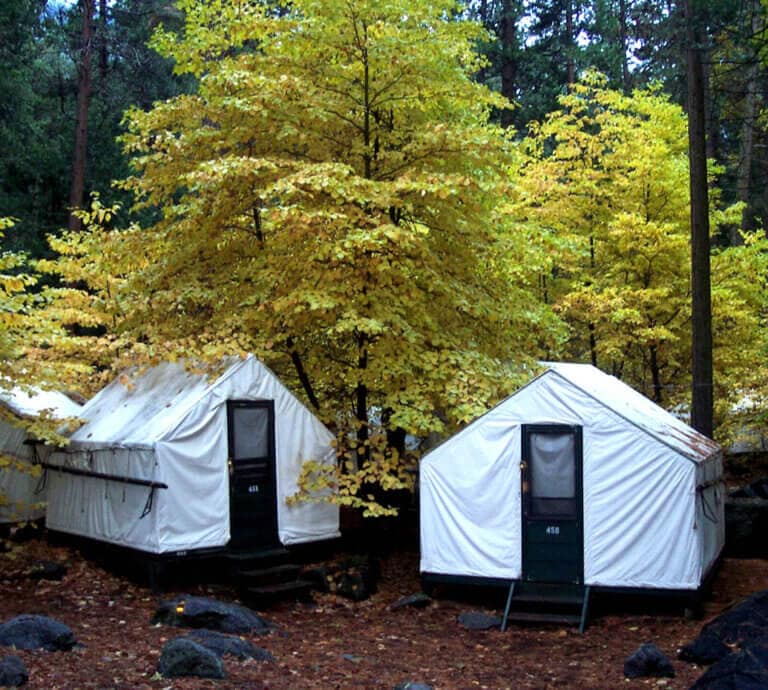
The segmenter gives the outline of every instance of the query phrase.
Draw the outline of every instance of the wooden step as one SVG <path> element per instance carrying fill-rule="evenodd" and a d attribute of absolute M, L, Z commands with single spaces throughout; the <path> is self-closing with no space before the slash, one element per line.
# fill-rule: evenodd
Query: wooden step
<path fill-rule="evenodd" d="M 561 606 L 567 606 L 582 607 L 584 599 L 583 594 L 560 593 L 548 592 L 523 592 L 519 594 L 515 593 L 512 600 L 513 605 L 518 604 L 527 604 Z"/>
<path fill-rule="evenodd" d="M 581 623 L 581 615 L 559 613 L 510 610 L 506 620 L 509 622 L 532 623 L 538 623 L 577 626 Z"/>
<path fill-rule="evenodd" d="M 259 586 L 246 586 L 240 590 L 240 596 L 246 604 L 259 608 L 263 608 L 279 601 L 293 600 L 310 601 L 313 584 L 304 580 L 297 579 L 288 582 Z"/>
<path fill-rule="evenodd" d="M 235 575 L 236 579 L 244 586 L 263 586 L 282 583 L 297 580 L 301 570 L 300 566 L 290 563 L 286 563 L 266 568 L 242 570 L 238 570 Z"/>
<path fill-rule="evenodd" d="M 256 550 L 236 551 L 230 551 L 225 557 L 232 573 L 235 574 L 240 571 L 262 569 L 278 565 L 284 563 L 290 559 L 290 554 L 287 549 L 281 547 L 276 548 Z"/>

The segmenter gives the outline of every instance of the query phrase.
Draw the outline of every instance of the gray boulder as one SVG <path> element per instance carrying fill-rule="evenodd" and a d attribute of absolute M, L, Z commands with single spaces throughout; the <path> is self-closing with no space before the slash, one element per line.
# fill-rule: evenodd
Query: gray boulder
<path fill-rule="evenodd" d="M 753 639 L 758 639 L 768 635 L 768 590 L 763 590 L 752 595 L 736 606 L 723 613 L 703 627 L 700 635 L 710 635 L 715 637 L 725 644 L 740 644 Z"/>
<path fill-rule="evenodd" d="M 765 690 L 768 686 L 768 668 L 748 648 L 737 653 L 731 654 L 714 664 L 691 686 L 690 690 Z"/>
<path fill-rule="evenodd" d="M 26 577 L 35 580 L 48 580 L 61 581 L 67 573 L 68 569 L 66 565 L 57 561 L 41 560 L 31 565 L 25 572 Z"/>
<path fill-rule="evenodd" d="M 725 546 L 727 555 L 739 557 L 768 557 L 768 540 L 764 539 L 768 528 L 768 499 L 753 495 L 739 495 L 739 491 L 726 497 L 725 507 L 726 539 Z"/>
<path fill-rule="evenodd" d="M 457 618 L 458 623 L 468 630 L 486 630 L 494 628 L 500 628 L 502 620 L 501 617 L 488 615 L 482 612 L 474 611 L 460 613 Z"/>
<path fill-rule="evenodd" d="M 23 685 L 27 682 L 29 674 L 26 667 L 21 659 L 16 656 L 7 656 L 0 659 L 0 687 L 18 687 Z"/>
<path fill-rule="evenodd" d="M 701 634 L 694 640 L 679 650 L 678 657 L 680 660 L 701 665 L 710 665 L 730 654 L 732 650 L 717 637 L 711 634 Z"/>
<path fill-rule="evenodd" d="M 674 677 L 675 673 L 674 669 L 670 661 L 656 645 L 652 643 L 646 643 L 641 646 L 626 659 L 624 666 L 624 673 L 625 677 L 632 679 L 644 677 Z"/>
<path fill-rule="evenodd" d="M 407 607 L 418 608 L 425 608 L 433 601 L 426 593 L 419 592 L 401 598 L 389 606 L 391 610 L 396 610 Z"/>
<path fill-rule="evenodd" d="M 163 624 L 179 627 L 202 628 L 228 633 L 245 634 L 265 634 L 274 627 L 250 609 L 240 605 L 222 602 L 206 597 L 182 596 L 171 600 L 161 602 L 150 621 L 154 624 Z"/>
<path fill-rule="evenodd" d="M 165 677 L 180 677 L 191 676 L 203 678 L 215 678 L 220 679 L 225 677 L 224 667 L 220 658 L 212 651 L 192 640 L 179 637 L 167 642 L 162 650 L 158 665 L 158 672 Z"/>
<path fill-rule="evenodd" d="M 418 682 L 407 681 L 402 683 L 397 684 L 394 688 L 394 690 L 433 690 L 433 686 L 426 684 Z"/>
<path fill-rule="evenodd" d="M 239 637 L 205 629 L 198 629 L 190 632 L 176 639 L 189 639 L 203 646 L 221 658 L 225 655 L 229 655 L 241 660 L 250 658 L 259 661 L 274 661 L 274 657 L 266 650 L 256 646 L 248 640 Z"/>
<path fill-rule="evenodd" d="M 78 644 L 72 632 L 67 626 L 53 619 L 38 615 L 20 615 L 0 625 L 0 645 L 9 646 L 24 650 L 43 649 L 47 651 L 68 651 Z"/>

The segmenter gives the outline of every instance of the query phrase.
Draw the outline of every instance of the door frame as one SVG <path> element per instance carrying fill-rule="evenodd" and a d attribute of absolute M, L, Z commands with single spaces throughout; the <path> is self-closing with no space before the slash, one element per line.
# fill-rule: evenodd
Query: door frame
<path fill-rule="evenodd" d="M 273 488 L 270 504 L 272 519 L 267 527 L 272 533 L 269 539 L 265 539 L 264 543 L 279 543 L 279 535 L 277 489 L 276 421 L 275 414 L 275 401 L 268 399 L 260 400 L 228 399 L 226 403 L 227 415 L 227 468 L 229 491 L 229 516 L 230 544 L 236 540 L 233 530 L 232 499 L 233 485 L 232 479 L 237 472 L 237 464 L 234 458 L 234 410 L 246 408 L 251 409 L 266 409 L 268 413 L 268 434 L 269 466 Z"/>
<path fill-rule="evenodd" d="M 521 460 L 520 464 L 521 512 L 521 580 L 535 583 L 539 580 L 529 580 L 526 575 L 527 552 L 529 549 L 527 523 L 560 520 L 571 520 L 577 524 L 577 543 L 576 547 L 578 551 L 577 572 L 578 581 L 574 583 L 567 581 L 562 583 L 584 585 L 584 521 L 583 498 L 583 427 L 579 425 L 571 425 L 559 423 L 521 424 Z M 572 434 L 574 438 L 574 486 L 576 513 L 574 517 L 534 516 L 529 515 L 531 498 L 529 469 L 531 456 L 530 434 Z"/>

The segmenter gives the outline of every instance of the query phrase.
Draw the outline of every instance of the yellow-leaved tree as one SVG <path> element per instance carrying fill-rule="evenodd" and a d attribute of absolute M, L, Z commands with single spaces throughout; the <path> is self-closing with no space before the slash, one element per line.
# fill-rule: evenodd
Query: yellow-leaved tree
<path fill-rule="evenodd" d="M 284 3 L 179 1 L 187 19 L 181 36 L 159 29 L 152 45 L 198 81 L 197 91 L 155 105 L 149 112 L 129 111 L 123 141 L 136 173 L 121 184 L 135 195 L 135 210 L 156 214 L 154 222 L 109 231 L 93 212 L 86 232 L 65 235 L 55 246 L 64 256 L 54 269 L 70 284 L 86 284 L 91 292 L 71 292 L 58 303 L 59 313 L 81 311 L 116 335 L 112 341 L 135 357 L 215 356 L 235 350 L 256 352 L 325 419 L 338 427 L 343 474 L 324 481 L 342 482 L 341 499 L 376 510 L 371 486 L 394 488 L 407 484 L 402 441 L 405 431 L 420 435 L 447 429 L 482 412 L 524 375 L 522 369 L 550 340 L 555 321 L 530 286 L 538 272 L 535 256 L 525 268 L 509 269 L 516 243 L 526 241 L 498 223 L 497 208 L 508 188 L 511 145 L 503 130 L 489 123 L 489 112 L 509 105 L 471 78 L 481 65 L 474 49 L 483 32 L 475 23 L 453 20 L 458 5 L 451 0 L 300 0 Z"/>
<path fill-rule="evenodd" d="M 540 294 L 567 320 L 571 335 L 566 350 L 571 359 L 586 360 L 622 378 L 658 402 L 669 406 L 686 400 L 690 386 L 690 232 L 686 122 L 684 112 L 657 89 L 639 90 L 628 96 L 608 88 L 603 76 L 592 72 L 560 99 L 561 108 L 534 127 L 523 144 L 526 154 L 514 172 L 516 195 L 508 210 L 513 219 L 528 225 L 551 257 L 548 269 L 541 277 Z M 714 250 L 712 260 L 714 353 L 717 394 L 721 413 L 750 386 L 753 370 L 760 364 L 766 341 L 764 318 L 766 303 L 766 241 L 761 232 L 747 236 L 745 246 Z M 713 176 L 711 222 L 713 236 L 740 217 L 740 208 L 718 210 L 719 198 Z"/>
<path fill-rule="evenodd" d="M 61 385 L 66 366 L 52 368 L 49 362 L 35 357 L 35 351 L 42 345 L 48 346 L 64 335 L 58 325 L 44 316 L 40 307 L 45 298 L 32 290 L 38 280 L 30 272 L 26 255 L 14 252 L 1 252 L 0 257 L 0 393 L 10 395 L 14 388 L 33 394 L 35 386 L 51 387 L 55 382 Z M 25 417 L 15 414 L 4 403 L 0 401 L 0 419 L 8 425 L 20 428 L 35 439 L 56 443 L 67 443 L 57 431 L 63 422 L 52 415 L 50 410 L 42 410 L 38 416 Z M 13 485 L 13 478 L 6 482 L 5 473 L 39 473 L 39 468 L 10 452 L 8 442 L 0 444 L 0 506 L 5 506 L 9 500 L 1 488 Z M 12 219 L 0 217 L 0 241 L 14 224 Z"/>

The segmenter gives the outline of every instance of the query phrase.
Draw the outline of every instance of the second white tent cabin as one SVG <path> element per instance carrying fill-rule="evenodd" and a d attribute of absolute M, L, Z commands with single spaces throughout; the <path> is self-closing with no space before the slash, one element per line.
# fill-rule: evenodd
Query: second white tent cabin
<path fill-rule="evenodd" d="M 32 388 L 27 389 L 15 386 L 7 390 L 0 391 L 0 403 L 4 414 L 0 414 L 0 455 L 4 461 L 0 467 L 0 525 L 24 522 L 39 519 L 45 514 L 46 491 L 40 476 L 33 468 L 35 457 L 31 436 L 21 425 L 24 420 L 32 420 L 46 413 L 55 419 L 77 418 L 82 407 L 61 392 Z"/>
<path fill-rule="evenodd" d="M 561 589 L 583 607 L 577 617 L 584 626 L 590 590 L 658 590 L 688 595 L 697 593 L 713 571 L 724 546 L 724 493 L 721 448 L 616 378 L 585 364 L 545 364 L 545 372 L 421 459 L 420 473 L 421 571 L 426 586 L 441 582 L 510 585 L 507 613 L 518 597 Z"/>
<path fill-rule="evenodd" d="M 49 499 L 46 522 L 48 529 L 155 555 L 176 557 L 219 552 L 256 552 L 339 537 L 339 507 L 325 503 L 302 502 L 289 505 L 285 499 L 295 493 L 304 460 L 335 463 L 332 433 L 254 356 L 229 358 L 214 376 L 188 369 L 183 362 L 160 364 L 141 373 L 127 373 L 98 393 L 78 413 L 86 423 L 71 435 L 70 445 L 51 454 L 46 463 Z"/>

